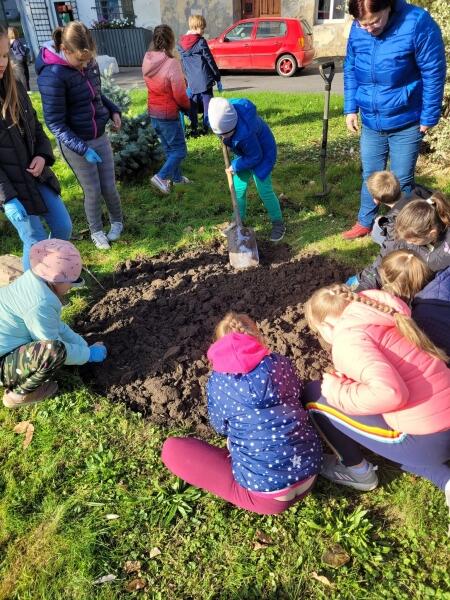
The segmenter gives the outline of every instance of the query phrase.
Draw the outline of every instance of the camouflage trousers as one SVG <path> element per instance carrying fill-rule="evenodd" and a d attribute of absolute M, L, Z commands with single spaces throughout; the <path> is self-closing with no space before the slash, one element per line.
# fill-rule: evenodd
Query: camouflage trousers
<path fill-rule="evenodd" d="M 67 353 L 64 343 L 58 340 L 44 340 L 27 344 L 19 347 L 0 358 L 0 381 L 4 388 L 10 391 L 20 394 L 25 394 L 33 391 L 39 387 L 46 381 L 52 378 L 55 374 L 65 362 Z"/>

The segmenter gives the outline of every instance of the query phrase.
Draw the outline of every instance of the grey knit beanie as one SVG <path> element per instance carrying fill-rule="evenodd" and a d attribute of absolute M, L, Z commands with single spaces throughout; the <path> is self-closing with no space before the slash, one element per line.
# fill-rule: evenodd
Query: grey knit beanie
<path fill-rule="evenodd" d="M 209 104 L 208 115 L 209 123 L 214 133 L 219 135 L 228 133 L 235 128 L 238 120 L 238 116 L 234 107 L 227 99 L 219 97 L 220 98 L 212 98 Z"/>

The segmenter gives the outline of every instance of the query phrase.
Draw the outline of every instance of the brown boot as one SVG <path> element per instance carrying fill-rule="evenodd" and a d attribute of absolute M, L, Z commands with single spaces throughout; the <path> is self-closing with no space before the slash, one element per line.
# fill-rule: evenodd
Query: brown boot
<path fill-rule="evenodd" d="M 20 394 L 10 391 L 5 392 L 3 398 L 3 403 L 6 408 L 18 408 L 23 406 L 37 403 L 54 395 L 58 389 L 58 383 L 51 381 L 49 381 L 42 384 L 40 387 L 33 391 L 25 394 Z"/>

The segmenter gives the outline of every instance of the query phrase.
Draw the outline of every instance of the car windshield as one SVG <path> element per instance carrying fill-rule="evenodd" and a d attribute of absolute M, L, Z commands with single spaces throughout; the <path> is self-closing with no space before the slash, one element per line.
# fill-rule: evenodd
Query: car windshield
<path fill-rule="evenodd" d="M 247 22 L 243 23 L 237 25 L 233 28 L 226 34 L 225 39 L 232 41 L 237 41 L 251 38 L 254 22 Z"/>

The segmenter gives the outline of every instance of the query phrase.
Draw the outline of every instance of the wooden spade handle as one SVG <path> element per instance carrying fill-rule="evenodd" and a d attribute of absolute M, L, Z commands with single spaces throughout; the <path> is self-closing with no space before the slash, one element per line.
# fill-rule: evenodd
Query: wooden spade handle
<path fill-rule="evenodd" d="M 238 227 L 242 227 L 242 220 L 240 214 L 236 196 L 236 193 L 233 181 L 233 175 L 228 171 L 226 171 L 232 202 L 234 215 L 236 223 Z M 227 147 L 222 140 L 222 148 L 226 169 L 229 169 L 230 165 L 230 161 L 229 152 Z"/>

